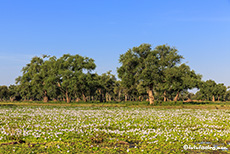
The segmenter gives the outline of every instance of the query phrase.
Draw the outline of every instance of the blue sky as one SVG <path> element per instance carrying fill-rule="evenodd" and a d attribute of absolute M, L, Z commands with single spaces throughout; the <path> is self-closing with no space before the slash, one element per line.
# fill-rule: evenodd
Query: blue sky
<path fill-rule="evenodd" d="M 9 85 L 15 83 L 15 78 L 21 75 L 21 71 L 22 67 L 29 63 L 33 56 L 40 56 L 43 54 L 54 55 L 59 57 L 66 53 L 75 54 L 79 54 L 83 56 L 87 56 L 94 59 L 97 66 L 96 71 L 100 74 L 112 70 L 112 73 L 116 74 L 116 69 L 119 65 L 118 61 L 119 55 L 125 53 L 128 49 L 143 43 L 147 43 L 152 44 L 154 48 L 156 45 L 167 44 L 175 47 L 179 50 L 179 54 L 183 55 L 188 65 L 198 73 L 203 74 L 203 80 L 212 79 L 219 83 L 223 83 L 230 87 L 230 0 L 172 0 L 83 0 L 41 0 L 37 1 L 25 0 L 0 0 L 0 85 Z"/>

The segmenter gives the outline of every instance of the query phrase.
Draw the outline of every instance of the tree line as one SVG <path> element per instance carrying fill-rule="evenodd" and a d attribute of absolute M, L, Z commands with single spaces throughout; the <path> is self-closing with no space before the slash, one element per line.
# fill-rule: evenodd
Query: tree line
<path fill-rule="evenodd" d="M 178 50 L 176 48 L 165 45 L 159 45 L 154 48 L 149 44 L 141 44 L 140 46 L 134 47 L 123 54 L 120 55 L 119 61 L 121 65 L 117 70 L 119 80 L 109 71 L 100 75 L 94 72 L 96 65 L 93 59 L 88 57 L 84 57 L 77 54 L 75 55 L 65 54 L 59 58 L 52 56 L 44 55 L 40 57 L 33 57 L 30 62 L 26 66 L 22 68 L 22 76 L 16 77 L 16 85 L 4 86 L 0 86 L 0 100 L 3 101 L 11 100 L 32 101 L 42 101 L 47 102 L 51 100 L 54 101 L 65 101 L 68 103 L 72 101 L 96 101 L 100 102 L 117 101 L 142 101 L 146 100 L 153 104 L 155 100 L 162 101 L 168 101 L 189 100 L 194 99 L 198 100 L 219 101 L 225 101 L 230 100 L 230 93 L 224 84 L 218 84 L 211 80 L 203 81 L 201 80 L 202 76 L 196 73 L 186 64 L 181 62 L 184 56 L 178 54 Z M 194 87 L 200 90 L 195 94 L 187 92 Z"/>

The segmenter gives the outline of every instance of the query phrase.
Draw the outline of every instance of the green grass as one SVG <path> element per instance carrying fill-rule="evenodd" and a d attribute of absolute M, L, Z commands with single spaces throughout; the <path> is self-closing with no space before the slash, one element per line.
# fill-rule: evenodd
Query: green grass
<path fill-rule="evenodd" d="M 150 105 L 149 102 L 145 101 L 140 102 L 138 101 L 118 102 L 114 101 L 108 102 L 104 102 L 102 103 L 94 101 L 86 102 L 73 102 L 69 103 L 63 102 L 56 102 L 50 101 L 46 103 L 39 101 L 30 101 L 26 102 L 0 102 L 0 106 L 63 106 L 82 107 L 129 107 L 133 108 L 137 107 L 144 108 L 171 108 L 181 108 L 200 109 L 230 109 L 230 102 L 212 102 L 208 101 L 198 102 L 190 102 L 176 101 L 178 102 L 173 101 L 169 102 L 157 101 L 154 102 L 154 105 Z"/>

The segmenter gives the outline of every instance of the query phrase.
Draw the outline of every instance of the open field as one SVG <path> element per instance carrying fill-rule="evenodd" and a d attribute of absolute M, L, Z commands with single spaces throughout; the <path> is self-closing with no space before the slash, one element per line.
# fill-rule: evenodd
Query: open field
<path fill-rule="evenodd" d="M 0 153 L 193 153 L 197 152 L 210 153 L 230 153 L 230 143 L 230 112 L 228 104 L 192 105 L 164 106 L 151 106 L 142 104 L 138 106 L 135 104 L 128 106 L 125 104 L 100 104 L 86 103 L 76 104 L 52 103 L 46 104 L 37 102 L 37 103 L 22 102 L 20 103 L 0 103 Z M 195 146 L 198 147 L 208 148 L 210 150 L 190 149 Z M 222 150 L 217 150 L 217 148 L 222 148 Z M 194 109 L 200 107 L 202 109 Z M 188 148 L 186 151 L 184 146 Z"/>

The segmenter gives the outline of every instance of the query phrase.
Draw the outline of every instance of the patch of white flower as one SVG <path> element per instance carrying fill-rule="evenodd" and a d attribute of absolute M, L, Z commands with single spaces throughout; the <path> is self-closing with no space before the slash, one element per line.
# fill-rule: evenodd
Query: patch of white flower
<path fill-rule="evenodd" d="M 83 136 L 91 135 L 100 132 L 108 134 L 125 135 L 138 138 L 151 144 L 158 144 L 160 140 L 166 142 L 180 142 L 184 143 L 188 141 L 192 141 L 198 138 L 206 139 L 211 138 L 214 140 L 229 138 L 230 130 L 230 115 L 228 110 L 203 110 L 181 109 L 155 109 L 151 108 L 147 109 L 143 108 L 104 108 L 82 107 L 62 108 L 48 107 L 50 108 L 42 107 L 18 107 L 13 109 L 0 108 L 0 140 L 4 139 L 8 136 L 21 136 L 25 137 L 30 136 L 36 138 L 42 138 L 48 140 L 62 140 L 62 136 L 68 133 L 76 133 Z"/>

